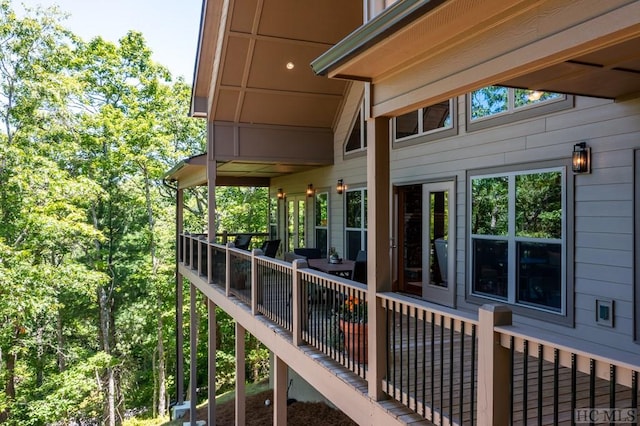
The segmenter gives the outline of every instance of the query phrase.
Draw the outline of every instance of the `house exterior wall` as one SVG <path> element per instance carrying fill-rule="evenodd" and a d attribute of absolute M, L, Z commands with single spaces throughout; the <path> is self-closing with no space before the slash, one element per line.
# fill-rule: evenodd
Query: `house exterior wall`
<path fill-rule="evenodd" d="M 570 160 L 573 144 L 585 140 L 592 150 L 592 174 L 573 176 L 569 167 L 567 185 L 573 185 L 573 216 L 567 215 L 568 230 L 573 230 L 573 246 L 566 251 L 573 256 L 573 275 L 573 293 L 566 296 L 573 301 L 574 312 L 568 322 L 536 318 L 536 310 L 514 317 L 514 323 L 523 323 L 631 352 L 637 352 L 638 347 L 634 339 L 634 202 L 634 151 L 640 147 L 640 98 L 623 102 L 576 96 L 574 108 L 477 131 L 466 131 L 465 96 L 459 96 L 458 101 L 457 136 L 391 149 L 391 185 L 398 185 L 456 179 L 456 245 L 457 249 L 456 270 L 457 309 L 475 312 L 481 304 L 468 298 L 467 224 L 467 175 L 469 171 L 486 168 L 519 165 L 526 171 L 528 164 L 548 160 Z M 298 187 L 301 194 L 309 182 L 318 190 L 327 189 L 330 195 L 330 242 L 339 249 L 344 246 L 344 196 L 335 192 L 336 179 L 342 178 L 350 188 L 366 187 L 366 156 L 344 157 L 342 148 L 360 101 L 354 94 L 345 104 L 342 118 L 336 126 L 334 145 L 335 165 L 307 173 L 274 180 L 274 187 L 284 187 L 288 193 Z M 596 323 L 596 299 L 614 302 L 614 327 L 604 327 Z"/>

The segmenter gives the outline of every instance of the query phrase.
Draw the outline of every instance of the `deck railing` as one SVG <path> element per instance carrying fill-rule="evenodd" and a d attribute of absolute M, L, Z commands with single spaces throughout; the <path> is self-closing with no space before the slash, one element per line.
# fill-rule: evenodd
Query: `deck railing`
<path fill-rule="evenodd" d="M 616 410 L 606 414 L 610 420 L 625 423 L 634 423 L 622 419 L 629 414 L 628 409 L 638 409 L 638 366 L 575 348 L 581 344 L 577 341 L 575 347 L 569 347 L 566 343 L 554 342 L 544 338 L 532 336 L 531 330 L 524 332 L 515 327 L 497 327 L 502 348 L 509 351 L 510 363 L 510 402 L 507 413 L 512 424 L 524 424 L 526 419 L 537 419 L 539 424 L 573 424 L 577 422 L 589 422 L 599 415 L 603 416 L 594 422 L 598 423 L 605 419 L 605 412 L 597 413 L 587 409 L 615 408 Z M 640 420 L 635 416 L 635 425 Z"/>
<path fill-rule="evenodd" d="M 256 284 L 257 288 L 256 295 L 256 307 L 257 311 L 265 316 L 275 323 L 281 326 L 290 332 L 293 332 L 292 318 L 293 320 L 292 288 L 293 276 L 292 267 L 289 263 L 261 256 L 255 256 L 256 268 Z"/>
<path fill-rule="evenodd" d="M 511 312 L 506 306 L 488 305 L 479 308 L 478 315 L 467 314 L 394 293 L 376 293 L 377 311 L 384 317 L 384 327 L 373 334 L 351 334 L 357 326 L 367 328 L 367 286 L 349 280 L 309 269 L 305 261 L 297 260 L 291 263 L 262 256 L 260 250 L 247 251 L 208 242 L 199 235 L 181 235 L 178 257 L 184 265 L 204 276 L 209 284 L 222 288 L 227 296 L 234 296 L 250 307 L 255 316 L 261 314 L 290 334 L 295 345 L 310 345 L 367 381 L 371 380 L 366 373 L 377 366 L 369 365 L 367 339 L 368 335 L 383 336 L 386 357 L 372 362 L 384 362 L 384 373 L 379 384 L 382 392 L 437 425 L 463 424 L 572 424 L 589 419 L 594 413 L 586 409 L 615 408 L 616 412 L 599 413 L 612 421 L 632 412 L 637 425 L 638 389 L 639 356 L 613 350 L 609 356 L 602 355 L 602 348 L 588 347 L 581 341 L 569 342 L 565 337 L 554 340 L 535 329 L 511 326 Z M 348 324 L 339 324 L 346 314 L 353 320 Z"/>
<path fill-rule="evenodd" d="M 366 286 L 362 284 L 331 275 L 306 269 L 299 271 L 299 283 L 298 290 L 300 306 L 301 339 L 333 359 L 366 380 L 368 346 L 367 341 L 368 326 L 367 315 Z"/>
<path fill-rule="evenodd" d="M 411 299 L 394 294 L 383 294 L 378 295 L 385 313 L 387 352 L 387 377 L 383 386 L 385 393 L 436 424 L 442 424 L 444 419 L 460 424 L 473 424 L 475 420 L 475 402 L 477 350 L 476 340 L 477 320 L 468 316 L 426 307 Z"/>

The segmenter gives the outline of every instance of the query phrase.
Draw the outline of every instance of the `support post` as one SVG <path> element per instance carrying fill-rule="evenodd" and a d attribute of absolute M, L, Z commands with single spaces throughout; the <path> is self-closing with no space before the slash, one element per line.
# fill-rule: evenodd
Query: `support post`
<path fill-rule="evenodd" d="M 211 425 L 216 425 L 216 405 L 215 401 L 216 393 L 216 352 L 217 348 L 216 327 L 216 305 L 212 300 L 207 298 L 208 316 L 208 424 Z"/>
<path fill-rule="evenodd" d="M 262 254 L 262 251 L 258 249 L 253 249 L 251 253 L 251 311 L 254 316 L 258 314 L 258 262 L 257 256 Z"/>
<path fill-rule="evenodd" d="M 191 282 L 190 287 L 190 368 L 190 395 L 189 399 L 190 405 L 190 421 L 191 425 L 196 425 L 197 384 L 197 334 L 198 334 L 196 305 L 197 293 L 197 288 Z"/>
<path fill-rule="evenodd" d="M 305 268 L 309 267 L 306 261 L 301 259 L 295 259 L 292 263 L 293 268 L 292 291 L 290 301 L 292 308 L 292 331 L 293 343 L 295 346 L 299 346 L 303 344 L 302 336 L 302 332 L 306 327 L 306 322 L 308 317 L 307 313 L 309 308 L 308 301 L 303 301 L 301 295 L 301 289 L 302 285 L 300 278 L 299 269 Z"/>
<path fill-rule="evenodd" d="M 288 385 L 287 381 L 288 377 L 288 368 L 285 362 L 278 357 L 274 355 L 274 367 L 275 371 L 274 380 L 274 399 L 273 403 L 274 407 L 273 418 L 273 422 L 274 426 L 286 426 L 287 422 L 287 393 Z"/>
<path fill-rule="evenodd" d="M 478 335 L 478 376 L 477 380 L 478 410 L 478 425 L 503 425 L 509 423 L 509 412 L 511 405 L 510 394 L 508 390 L 510 386 L 511 364 L 511 359 L 509 350 L 501 345 L 499 333 L 494 331 L 494 326 L 501 326 L 512 325 L 512 311 L 504 305 L 494 305 L 488 304 L 480 307 L 478 313 L 479 320 Z"/>
<path fill-rule="evenodd" d="M 184 299 L 183 288 L 183 276 L 179 273 L 180 249 L 184 257 L 184 238 L 182 237 L 183 227 L 183 212 L 184 196 L 183 189 L 177 189 L 176 200 L 176 270 L 175 282 L 176 302 L 176 398 L 176 404 L 180 405 L 184 403 L 184 357 L 183 310 Z"/>
<path fill-rule="evenodd" d="M 386 371 L 386 354 L 385 313 L 377 297 L 377 293 L 391 291 L 390 218 L 390 188 L 389 117 L 377 117 L 367 119 L 367 134 L 372 136 L 367 149 L 367 162 L 368 224 L 376 224 L 375 228 L 369 230 L 367 249 L 367 297 L 369 321 L 368 334 L 368 359 L 369 363 L 368 378 L 368 388 L 369 396 L 377 402 L 385 397 L 382 384 Z"/>
<path fill-rule="evenodd" d="M 246 404 L 245 385 L 246 381 L 245 364 L 246 360 L 245 347 L 245 337 L 246 331 L 240 324 L 236 322 L 236 340 L 235 344 L 236 358 L 236 378 L 235 401 L 235 409 L 236 415 L 235 426 L 244 426 L 246 419 Z M 208 423 L 212 425 L 216 423 Z"/>

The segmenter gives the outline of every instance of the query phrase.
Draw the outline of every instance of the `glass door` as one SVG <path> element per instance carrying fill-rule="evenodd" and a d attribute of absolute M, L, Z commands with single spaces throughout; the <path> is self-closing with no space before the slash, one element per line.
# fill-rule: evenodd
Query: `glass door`
<path fill-rule="evenodd" d="M 455 303 L 455 191 L 455 185 L 452 181 L 435 183 L 402 186 L 398 188 L 397 221 L 397 265 L 398 291 L 416 295 L 429 301 L 453 307 Z"/>
<path fill-rule="evenodd" d="M 304 195 L 287 197 L 286 203 L 287 209 L 286 213 L 287 221 L 287 250 L 292 252 L 294 248 L 305 247 L 305 232 L 306 196 Z"/>
<path fill-rule="evenodd" d="M 454 307 L 455 303 L 455 189 L 454 181 L 423 185 L 422 203 L 423 213 L 423 238 L 422 263 L 424 271 L 429 271 L 423 275 L 422 297 L 426 300 Z"/>

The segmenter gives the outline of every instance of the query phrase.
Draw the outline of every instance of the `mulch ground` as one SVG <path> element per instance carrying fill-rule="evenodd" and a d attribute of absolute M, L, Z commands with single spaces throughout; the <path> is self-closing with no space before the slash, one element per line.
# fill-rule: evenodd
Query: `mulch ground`
<path fill-rule="evenodd" d="M 343 413 L 323 403 L 295 402 L 287 407 L 287 421 L 288 425 L 313 426 L 351 426 L 358 425 Z M 246 426 L 258 426 L 273 425 L 273 405 L 265 406 L 265 400 L 273 401 L 273 390 L 269 390 L 247 397 L 246 404 Z M 235 422 L 235 401 L 231 400 L 226 402 L 216 405 L 216 426 L 233 426 Z M 207 405 L 197 409 L 197 420 L 207 420 Z M 188 421 L 188 418 L 183 421 Z"/>

